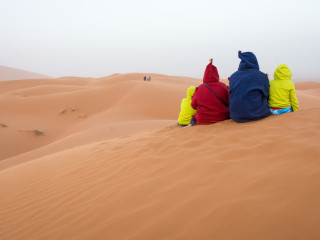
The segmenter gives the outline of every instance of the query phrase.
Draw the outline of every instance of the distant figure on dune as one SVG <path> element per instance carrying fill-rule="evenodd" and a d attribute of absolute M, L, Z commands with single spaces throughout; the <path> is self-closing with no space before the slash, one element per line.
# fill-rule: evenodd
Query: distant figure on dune
<path fill-rule="evenodd" d="M 194 125 L 194 118 L 191 116 L 195 115 L 196 111 L 196 110 L 191 107 L 191 103 L 196 87 L 194 86 L 190 86 L 187 91 L 187 97 L 182 100 L 181 105 L 180 112 L 178 120 L 178 125 L 182 127 L 185 127 L 189 125 L 189 124 Z"/>
<path fill-rule="evenodd" d="M 299 104 L 296 95 L 295 87 L 293 82 L 291 81 L 292 73 L 288 66 L 285 64 L 280 64 L 274 73 L 274 80 L 270 81 L 270 91 L 269 104 L 271 108 L 271 112 L 273 115 L 277 115 L 285 113 L 299 110 Z"/>
<path fill-rule="evenodd" d="M 144 77 L 144 81 L 151 81 L 151 77 L 149 75 L 148 79 L 145 75 Z"/>
<path fill-rule="evenodd" d="M 240 123 L 244 122 L 248 122 L 256 120 L 262 119 L 270 115 L 270 108 L 268 104 L 269 96 L 269 81 L 267 75 L 259 71 L 259 65 L 256 56 L 251 52 L 243 52 L 239 51 L 238 56 L 241 60 L 238 71 L 234 72 L 229 79 L 230 99 L 230 117 L 235 121 Z"/>
<path fill-rule="evenodd" d="M 203 79 L 203 83 L 197 88 L 193 96 L 192 100 L 191 105 L 193 109 L 198 110 L 194 116 L 195 120 L 195 124 L 209 124 L 214 123 L 225 120 L 229 118 L 229 91 L 226 85 L 219 81 L 219 75 L 216 67 L 212 63 L 212 59 L 210 59 L 210 62 L 207 66 L 204 75 Z"/>

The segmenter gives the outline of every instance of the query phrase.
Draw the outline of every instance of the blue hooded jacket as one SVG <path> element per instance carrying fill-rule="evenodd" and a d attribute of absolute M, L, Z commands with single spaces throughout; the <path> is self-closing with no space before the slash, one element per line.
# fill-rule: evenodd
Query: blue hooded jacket
<path fill-rule="evenodd" d="M 259 71 L 259 65 L 256 57 L 253 53 L 249 52 L 243 52 L 239 51 L 238 55 L 241 60 L 238 71 L 231 75 L 229 79 L 230 103 L 229 109 L 230 111 L 230 117 L 235 121 L 240 123 L 243 122 L 247 122 L 261 119 L 266 117 L 270 115 L 270 108 L 268 104 L 269 94 L 269 80 L 266 74 Z"/>

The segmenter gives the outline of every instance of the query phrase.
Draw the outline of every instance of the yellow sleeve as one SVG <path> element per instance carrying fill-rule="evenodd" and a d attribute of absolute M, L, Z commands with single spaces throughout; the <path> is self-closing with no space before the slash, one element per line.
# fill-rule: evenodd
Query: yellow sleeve
<path fill-rule="evenodd" d="M 299 109 L 299 103 L 297 97 L 296 98 L 296 93 L 294 83 L 291 85 L 293 85 L 292 89 L 290 91 L 290 99 L 291 105 L 293 109 L 293 111 L 298 111 Z"/>

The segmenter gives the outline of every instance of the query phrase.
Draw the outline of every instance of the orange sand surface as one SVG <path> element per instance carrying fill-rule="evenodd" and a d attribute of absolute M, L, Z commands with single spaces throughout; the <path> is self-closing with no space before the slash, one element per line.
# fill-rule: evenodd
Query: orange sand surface
<path fill-rule="evenodd" d="M 68 77 L 53 79 L 18 80 L 0 82 L 0 239 L 70 239 L 149 240 L 166 239 L 200 240 L 297 239 L 320 239 L 320 82 L 305 82 L 295 83 L 301 110 L 297 112 L 267 118 L 259 121 L 241 124 L 228 120 L 216 124 L 182 128 L 175 125 L 180 109 L 180 103 L 190 85 L 199 85 L 202 80 L 189 78 L 151 74 L 151 82 L 143 82 L 143 73 L 116 74 L 103 78 L 86 78 Z"/>

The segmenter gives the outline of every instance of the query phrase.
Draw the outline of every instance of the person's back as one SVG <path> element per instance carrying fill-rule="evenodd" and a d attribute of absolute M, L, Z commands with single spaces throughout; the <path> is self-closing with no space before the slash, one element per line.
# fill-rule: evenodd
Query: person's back
<path fill-rule="evenodd" d="M 291 106 L 293 111 L 299 111 L 299 104 L 296 95 L 294 83 L 291 81 L 292 73 L 288 66 L 284 64 L 280 64 L 274 73 L 274 80 L 270 81 L 270 91 L 269 104 L 271 108 L 271 111 L 276 110 L 288 109 L 288 111 L 282 111 L 282 113 L 291 111 Z M 276 114 L 281 111 L 274 111 Z"/>
<path fill-rule="evenodd" d="M 202 84 L 197 88 L 192 99 L 192 103 L 191 104 L 194 109 L 197 109 L 197 113 L 195 114 L 196 124 L 207 124 L 214 123 L 225 120 L 229 118 L 229 111 L 228 107 L 229 103 L 229 91 L 227 87 L 223 82 L 219 82 L 219 75 L 216 67 L 212 65 L 212 60 L 207 66 L 205 72 Z M 206 84 L 215 92 L 216 96 L 211 91 L 205 84 Z"/>
<path fill-rule="evenodd" d="M 192 119 L 192 117 L 196 112 L 196 110 L 191 107 L 191 105 L 192 97 L 195 91 L 196 87 L 194 86 L 190 86 L 187 91 L 187 97 L 182 100 L 181 103 L 181 108 L 178 120 L 178 124 L 181 126 L 185 126 L 189 125 Z"/>
<path fill-rule="evenodd" d="M 269 81 L 267 75 L 259 71 L 259 65 L 257 60 L 254 54 L 250 52 L 241 53 L 239 50 L 238 55 L 241 60 L 238 71 L 231 75 L 229 79 L 230 101 L 230 116 L 234 121 L 239 122 L 247 122 L 261 119 L 266 117 L 270 115 L 270 108 L 268 104 L 269 92 Z"/>

